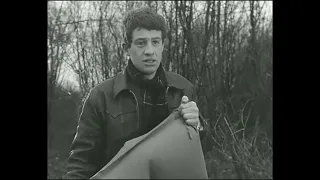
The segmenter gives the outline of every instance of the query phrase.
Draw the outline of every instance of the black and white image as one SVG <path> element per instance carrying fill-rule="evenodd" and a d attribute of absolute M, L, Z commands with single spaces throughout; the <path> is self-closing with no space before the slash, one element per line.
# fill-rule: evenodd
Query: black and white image
<path fill-rule="evenodd" d="M 156 179 L 273 179 L 273 26 L 272 1 L 218 1 L 48 1 L 47 51 L 48 147 L 48 179 L 88 179 L 92 178 L 105 179 L 135 178 Z"/>

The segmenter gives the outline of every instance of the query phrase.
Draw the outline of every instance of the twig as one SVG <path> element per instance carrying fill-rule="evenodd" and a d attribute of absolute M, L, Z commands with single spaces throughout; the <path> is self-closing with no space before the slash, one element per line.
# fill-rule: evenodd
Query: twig
<path fill-rule="evenodd" d="M 232 129 L 229 124 L 226 118 L 224 116 L 225 123 L 226 123 L 229 130 L 235 142 L 236 142 L 236 139 L 232 130 Z"/>
<path fill-rule="evenodd" d="M 236 121 L 234 126 L 234 130 L 240 131 L 241 129 L 239 129 L 239 126 L 241 128 L 240 125 L 241 123 L 242 125 L 241 121 Z M 242 127 L 243 130 L 245 128 Z M 237 130 L 238 129 L 240 130 Z"/>
<path fill-rule="evenodd" d="M 110 21 L 110 19 L 85 19 L 87 20 L 83 20 L 68 22 L 56 24 L 53 26 L 58 26 L 62 25 L 73 24 L 84 22 L 91 21 L 102 21 L 103 20 Z"/>
<path fill-rule="evenodd" d="M 223 144 L 224 144 L 226 140 L 226 136 L 224 132 L 223 131 L 219 125 L 219 128 L 221 132 L 224 136 L 224 139 Z"/>
<path fill-rule="evenodd" d="M 235 97 L 233 95 L 230 99 L 229 97 L 229 102 L 233 111 L 233 114 L 235 114 L 235 111 L 231 100 L 233 100 L 231 99 Z"/>
<path fill-rule="evenodd" d="M 264 168 L 262 168 L 255 165 L 249 164 L 251 163 L 246 163 L 246 165 L 250 167 L 251 168 L 252 168 L 256 171 L 263 171 L 269 175 L 267 176 L 271 176 L 267 173 L 268 171 Z"/>
<path fill-rule="evenodd" d="M 213 146 L 213 148 L 223 155 L 227 157 L 228 156 L 229 156 L 227 153 L 223 152 L 217 148 Z"/>
<path fill-rule="evenodd" d="M 244 120 L 242 119 L 244 119 L 243 115 L 243 111 L 241 109 L 240 112 L 240 120 L 242 124 L 242 126 L 245 127 Z M 243 132 L 243 139 L 244 137 L 244 130 Z M 244 128 L 244 129 L 245 129 L 246 128 Z"/>
<path fill-rule="evenodd" d="M 252 99 L 248 99 L 245 104 L 242 110 L 243 112 L 249 102 L 250 101 L 254 100 Z"/>
<path fill-rule="evenodd" d="M 247 145 L 250 145 L 251 147 L 251 144 L 245 140 L 243 142 L 243 149 L 247 152 L 249 152 L 249 148 L 248 150 Z"/>
<path fill-rule="evenodd" d="M 212 134 L 211 137 L 215 142 L 217 144 L 221 147 L 222 147 L 222 145 L 216 141 L 216 140 L 213 136 Z"/>
<path fill-rule="evenodd" d="M 252 108 L 252 106 L 249 110 L 249 112 L 246 118 L 245 124 L 245 128 L 246 127 L 248 120 L 251 114 Z"/>
<path fill-rule="evenodd" d="M 246 127 L 248 119 L 249 119 L 251 113 L 252 107 L 250 109 L 247 117 L 245 121 L 246 122 L 243 122 L 244 118 L 243 114 L 246 107 L 249 101 L 253 100 L 252 99 L 248 99 L 245 104 L 242 110 L 241 111 L 241 115 L 240 113 L 241 117 L 241 121 L 244 128 L 243 135 L 243 139 L 245 137 L 245 133 L 244 135 Z"/>
<path fill-rule="evenodd" d="M 269 142 L 271 142 L 266 134 L 266 140 L 268 144 L 269 150 L 273 151 L 272 150 L 273 148 L 271 143 Z"/>
<path fill-rule="evenodd" d="M 238 176 L 238 178 L 243 179 L 241 178 L 247 179 L 249 177 L 248 174 L 248 173 L 245 166 L 244 165 L 243 161 L 240 160 L 242 159 L 240 159 L 238 154 L 235 148 L 235 144 L 233 143 L 232 145 L 232 149 L 231 150 L 233 159 L 237 160 L 240 162 L 237 164 L 233 163 L 235 170 Z"/>
<path fill-rule="evenodd" d="M 234 135 L 239 132 L 244 130 L 244 128 L 240 129 L 233 133 L 232 135 Z"/>
<path fill-rule="evenodd" d="M 232 152 L 234 153 L 236 160 L 239 160 L 237 161 L 241 162 L 239 156 L 239 155 L 236 149 L 235 150 L 235 145 L 233 142 L 232 147 Z"/>
<path fill-rule="evenodd" d="M 222 114 L 223 113 L 221 113 L 216 122 L 214 128 L 215 133 L 218 137 L 217 130 L 216 128 L 220 118 L 221 118 Z"/>

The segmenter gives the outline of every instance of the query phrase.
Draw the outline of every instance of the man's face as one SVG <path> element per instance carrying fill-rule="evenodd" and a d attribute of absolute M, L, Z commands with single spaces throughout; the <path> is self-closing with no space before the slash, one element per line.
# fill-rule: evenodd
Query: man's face
<path fill-rule="evenodd" d="M 130 47 L 127 52 L 136 68 L 143 73 L 147 75 L 152 75 L 156 73 L 156 71 L 160 64 L 162 57 L 163 46 L 161 32 L 160 30 L 149 30 L 142 28 L 137 28 L 133 31 L 132 38 L 132 42 Z"/>

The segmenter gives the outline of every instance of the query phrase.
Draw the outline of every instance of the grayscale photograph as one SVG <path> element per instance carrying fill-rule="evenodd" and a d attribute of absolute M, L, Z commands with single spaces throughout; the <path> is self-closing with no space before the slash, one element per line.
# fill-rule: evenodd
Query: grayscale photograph
<path fill-rule="evenodd" d="M 213 1 L 48 1 L 47 6 L 47 161 L 47 179 L 273 179 L 273 1 L 225 1 L 215 0 Z"/>

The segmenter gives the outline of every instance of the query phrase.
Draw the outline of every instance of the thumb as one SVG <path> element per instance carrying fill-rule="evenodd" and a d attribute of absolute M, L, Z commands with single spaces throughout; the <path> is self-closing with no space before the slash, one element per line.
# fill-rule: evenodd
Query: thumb
<path fill-rule="evenodd" d="M 187 96 L 183 96 L 181 100 L 182 105 L 183 104 L 188 103 L 189 100 Z"/>

